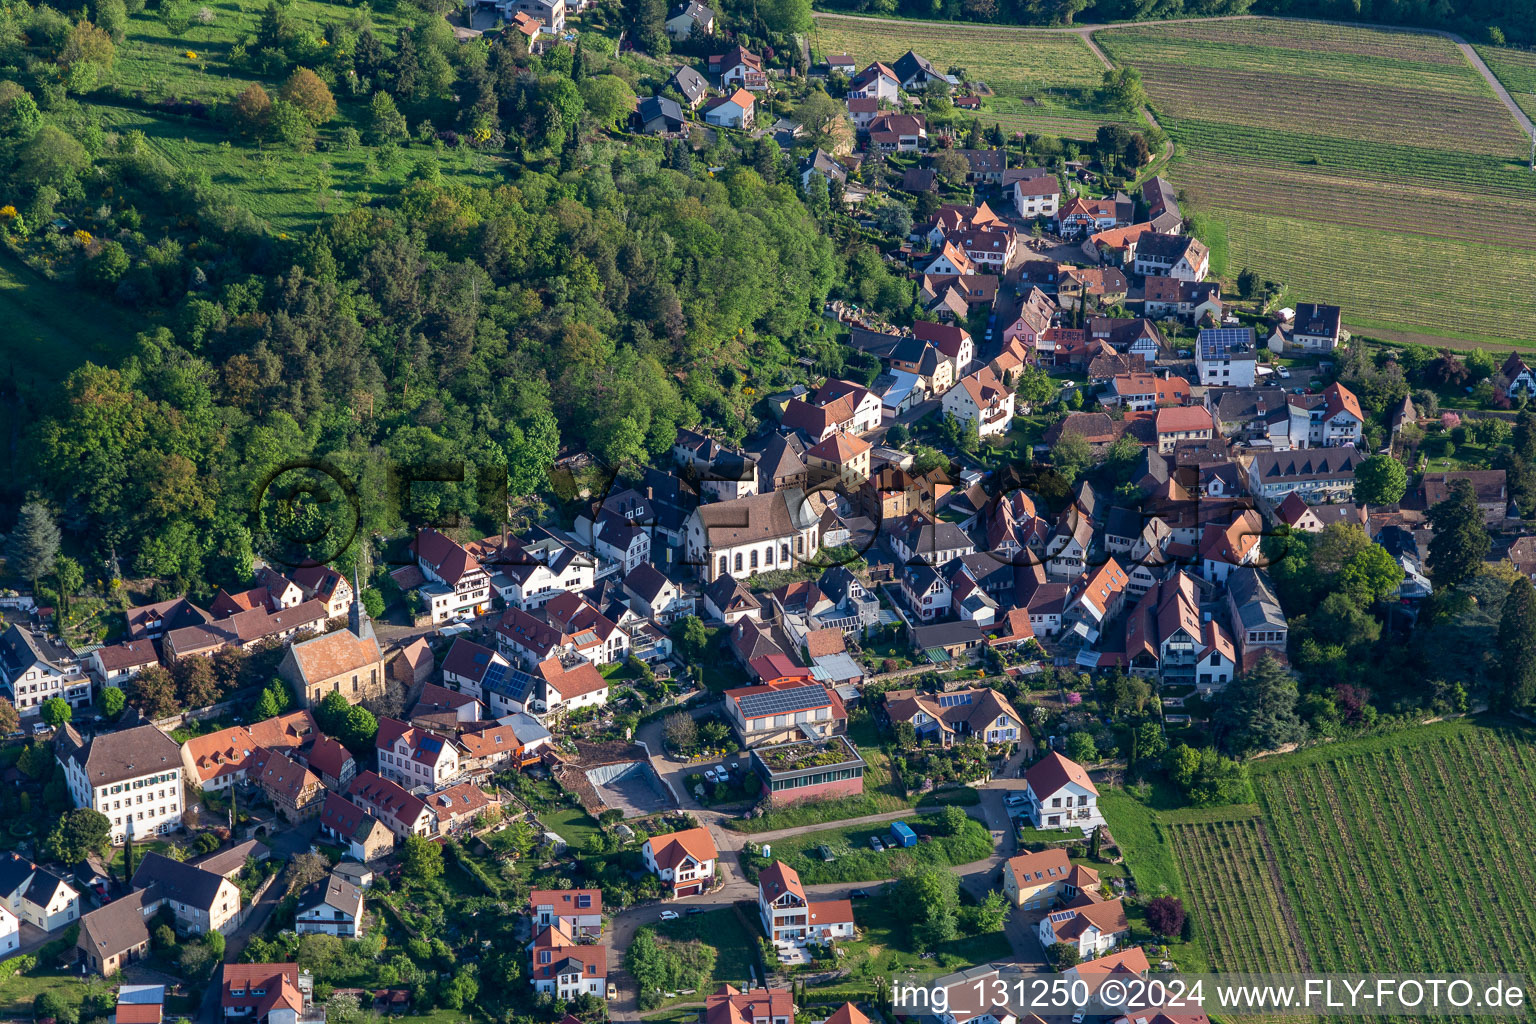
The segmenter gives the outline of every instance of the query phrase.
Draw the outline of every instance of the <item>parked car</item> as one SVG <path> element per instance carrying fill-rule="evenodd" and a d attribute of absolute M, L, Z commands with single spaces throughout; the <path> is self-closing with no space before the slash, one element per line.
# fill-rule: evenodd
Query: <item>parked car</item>
<path fill-rule="evenodd" d="M 879 837 L 872 837 L 870 839 L 870 843 L 871 849 L 877 852 L 882 852 L 884 849 L 884 845 Z"/>
<path fill-rule="evenodd" d="M 676 920 L 680 917 L 677 912 L 672 910 L 663 910 L 660 916 L 660 920 L 665 921 L 671 921 Z"/>
<path fill-rule="evenodd" d="M 857 889 L 850 892 L 849 897 L 851 899 L 867 899 L 871 894 L 865 889 Z"/>
<path fill-rule="evenodd" d="M 704 907 L 695 906 L 687 909 L 686 913 L 689 915 L 697 915 L 702 914 L 706 911 Z"/>

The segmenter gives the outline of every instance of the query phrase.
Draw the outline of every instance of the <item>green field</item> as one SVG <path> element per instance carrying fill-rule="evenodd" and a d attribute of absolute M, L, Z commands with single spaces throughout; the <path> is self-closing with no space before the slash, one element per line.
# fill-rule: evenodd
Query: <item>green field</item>
<path fill-rule="evenodd" d="M 968 817 L 965 830 L 955 836 L 941 836 L 909 848 L 892 849 L 876 852 L 868 845 L 871 837 L 889 838 L 890 822 L 807 832 L 771 842 L 772 858 L 796 870 L 805 884 L 874 881 L 898 877 L 909 865 L 956 866 L 982 860 L 991 855 L 993 848 L 991 833 L 980 822 Z M 932 819 L 915 817 L 907 821 L 920 835 L 937 823 Z M 821 844 L 827 846 L 835 859 L 826 862 L 816 851 Z M 765 867 L 768 861 L 758 858 L 757 868 Z"/>
<path fill-rule="evenodd" d="M 1476 51 L 1510 93 L 1517 103 L 1529 116 L 1536 118 L 1536 52 L 1487 46 L 1476 46 Z"/>
<path fill-rule="evenodd" d="M 1350 326 L 1389 338 L 1527 343 L 1536 335 L 1536 299 L 1525 286 L 1536 270 L 1536 177 L 1525 168 L 1529 140 L 1455 45 L 1442 37 L 1282 20 L 1244 20 L 1118 28 L 1097 32 L 1094 39 L 1118 62 L 1140 69 L 1155 112 L 1179 146 L 1168 176 L 1191 200 L 1192 209 L 1227 225 L 1231 275 L 1246 266 L 1290 286 L 1296 299 L 1340 303 Z"/>
<path fill-rule="evenodd" d="M 46 385 L 85 361 L 115 366 L 148 323 L 94 299 L 67 283 L 54 283 L 20 263 L 11 254 L 0 249 L 0 322 L 6 326 L 5 372 L 19 380 Z"/>
<path fill-rule="evenodd" d="M 1536 819 L 1536 751 L 1531 728 L 1462 720 L 1253 762 L 1259 806 L 1159 815 L 1184 878 L 1185 898 L 1214 967 L 1226 970 L 1304 970 L 1356 972 L 1470 971 L 1525 974 L 1536 965 L 1536 869 L 1530 854 L 1530 822 Z"/>
<path fill-rule="evenodd" d="M 734 905 L 697 915 L 687 914 L 675 920 L 656 924 L 657 933 L 666 938 L 678 941 L 697 940 L 716 949 L 717 957 L 713 975 L 715 983 L 702 989 L 699 994 L 683 997 L 685 1001 L 702 1000 L 702 994 L 714 991 L 718 984 L 732 984 L 740 987 L 756 974 L 759 957 L 758 939 L 761 932 L 760 926 L 754 927 L 756 919 L 748 916 L 742 905 Z"/>
<path fill-rule="evenodd" d="M 1082 139 L 1092 138 L 1100 124 L 1127 120 L 1123 113 L 1103 110 L 1093 97 L 1106 69 L 1081 37 L 1069 34 L 1028 33 L 996 27 L 918 22 L 894 24 L 870 20 L 819 17 L 811 39 L 816 58 L 835 53 L 851 53 L 861 66 L 876 60 L 891 63 L 911 48 L 929 59 L 943 72 L 955 66 L 964 67 L 971 78 L 985 83 L 996 95 L 984 98 L 984 108 L 978 116 L 983 124 L 999 123 L 1005 130 L 1047 133 Z"/>

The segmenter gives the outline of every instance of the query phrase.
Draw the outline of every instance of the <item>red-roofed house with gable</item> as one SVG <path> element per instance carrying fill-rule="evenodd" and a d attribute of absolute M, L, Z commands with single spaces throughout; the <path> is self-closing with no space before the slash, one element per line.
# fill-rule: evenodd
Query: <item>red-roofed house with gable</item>
<path fill-rule="evenodd" d="M 727 983 L 705 1000 L 704 1024 L 793 1024 L 795 1008 L 791 994 L 785 990 L 765 987 L 744 992 Z"/>
<path fill-rule="evenodd" d="M 698 827 L 648 838 L 641 851 L 646 867 L 670 887 L 673 897 L 696 895 L 705 891 L 715 876 L 718 854 L 714 841 L 707 829 Z"/>
<path fill-rule="evenodd" d="M 449 784 L 460 775 L 458 750 L 451 741 L 393 718 L 385 717 L 379 719 L 376 746 L 380 776 L 409 789 L 424 787 L 430 791 Z"/>
<path fill-rule="evenodd" d="M 324 1020 L 324 1012 L 314 1010 L 312 1002 L 312 978 L 306 973 L 301 974 L 297 964 L 265 963 L 238 964 L 228 963 L 222 965 L 221 998 L 223 1017 L 226 1021 L 251 1021 L 257 1024 L 297 1024 L 303 1022 Z"/>
<path fill-rule="evenodd" d="M 1028 910 L 1047 909 L 1061 901 L 1070 900 L 1083 891 L 1099 884 L 1099 876 L 1092 868 L 1072 865 L 1065 848 L 1053 848 L 1014 857 L 1003 863 L 1003 891 L 1014 905 Z"/>
<path fill-rule="evenodd" d="M 489 575 L 476 559 L 460 544 L 431 528 L 422 528 L 411 542 L 410 548 L 421 571 L 431 582 L 422 588 L 422 594 L 430 609 L 433 623 L 481 615 L 490 610 L 491 592 Z"/>
<path fill-rule="evenodd" d="M 1210 411 L 1201 405 L 1157 408 L 1154 420 L 1158 451 L 1163 454 L 1172 453 L 1180 441 L 1195 440 L 1209 440 L 1214 434 L 1214 425 Z"/>
<path fill-rule="evenodd" d="M 1104 823 L 1097 806 L 1098 792 L 1084 768 L 1057 752 L 1052 751 L 1026 771 L 1024 814 L 1036 828 L 1058 829 L 1076 826 L 1087 830 Z"/>
<path fill-rule="evenodd" d="M 774 944 L 802 947 L 809 941 L 825 942 L 830 939 L 854 937 L 853 908 L 848 900 L 809 901 L 796 870 L 776 860 L 759 874 L 758 905 L 763 928 Z"/>
<path fill-rule="evenodd" d="M 573 935 L 598 935 L 602 929 L 602 895 L 600 889 L 570 889 L 566 890 L 532 890 L 529 895 L 529 908 L 535 932 L 557 923 Z"/>
<path fill-rule="evenodd" d="M 1106 953 L 1129 935 L 1129 924 L 1121 900 L 1103 901 L 1084 891 L 1065 908 L 1051 913 L 1039 922 L 1038 936 L 1043 946 L 1047 948 L 1058 942 L 1065 942 L 1075 947 L 1082 958 L 1094 958 Z"/>
<path fill-rule="evenodd" d="M 557 924 L 538 930 L 530 947 L 531 969 L 531 983 L 536 992 L 551 995 L 558 999 L 569 1000 L 583 993 L 605 998 L 607 989 L 607 947 L 596 943 L 579 944 L 575 937 Z"/>
<path fill-rule="evenodd" d="M 1345 445 L 1358 445 L 1363 437 L 1364 417 L 1357 396 L 1341 384 L 1334 382 L 1322 391 L 1324 402 L 1319 405 L 1314 403 L 1309 410 L 1308 444 L 1314 447 L 1331 447 Z"/>
<path fill-rule="evenodd" d="M 359 772 L 347 789 L 347 796 L 354 803 L 371 813 L 387 826 L 395 835 L 402 838 L 409 835 L 429 837 L 436 833 L 436 816 L 423 799 L 411 794 L 395 783 L 371 771 Z"/>
<path fill-rule="evenodd" d="M 984 367 L 976 373 L 963 377 L 943 396 L 942 407 L 945 414 L 964 424 L 974 423 L 980 437 L 1004 434 L 1010 429 L 1015 411 L 1015 395 L 990 367 Z"/>

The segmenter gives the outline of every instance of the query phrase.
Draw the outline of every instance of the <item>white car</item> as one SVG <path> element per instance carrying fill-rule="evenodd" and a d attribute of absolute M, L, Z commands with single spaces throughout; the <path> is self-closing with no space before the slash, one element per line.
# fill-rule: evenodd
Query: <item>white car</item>
<path fill-rule="evenodd" d="M 660 916 L 660 920 L 665 921 L 671 921 L 676 920 L 680 917 L 677 912 L 672 910 L 663 910 Z"/>

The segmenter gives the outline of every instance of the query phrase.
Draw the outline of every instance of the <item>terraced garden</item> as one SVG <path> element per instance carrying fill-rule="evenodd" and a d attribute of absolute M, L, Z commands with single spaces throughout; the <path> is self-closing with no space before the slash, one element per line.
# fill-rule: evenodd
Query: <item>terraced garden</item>
<path fill-rule="evenodd" d="M 1536 300 L 1515 282 L 1528 281 L 1536 262 L 1536 177 L 1526 169 L 1529 140 L 1454 44 L 1440 37 L 1283 20 L 1245 20 L 1109 29 L 1094 38 L 1117 61 L 1140 69 L 1156 113 L 1180 147 L 1168 174 L 1197 210 L 1227 224 L 1233 272 L 1247 265 L 1293 288 L 1293 299 L 1337 302 L 1351 327 L 1390 338 L 1529 344 L 1536 335 Z M 1516 89 L 1536 84 L 1536 56 L 1499 49 L 1488 60 L 1501 62 Z"/>
<path fill-rule="evenodd" d="M 985 109 L 978 115 L 983 124 L 999 123 L 1007 132 L 1024 131 L 1090 139 L 1101 124 L 1128 120 L 1124 114 L 1102 109 L 1093 96 L 1102 79 L 1104 66 L 1080 36 L 1058 33 L 1028 33 L 1000 28 L 916 22 L 893 24 L 868 20 L 818 17 L 811 41 L 816 59 L 840 52 L 854 55 L 861 67 L 875 59 L 891 63 L 911 48 L 929 59 L 943 72 L 954 66 L 964 67 L 971 78 L 985 82 L 996 95 L 985 98 Z"/>
<path fill-rule="evenodd" d="M 1529 727 L 1461 721 L 1259 761 L 1253 767 L 1259 808 L 1233 808 L 1230 816 L 1206 811 L 1191 820 L 1167 816 L 1188 900 L 1213 965 L 1223 969 L 1302 970 L 1357 972 L 1465 971 L 1527 973 L 1536 965 L 1536 866 L 1530 854 L 1529 822 L 1536 820 L 1536 736 Z"/>

